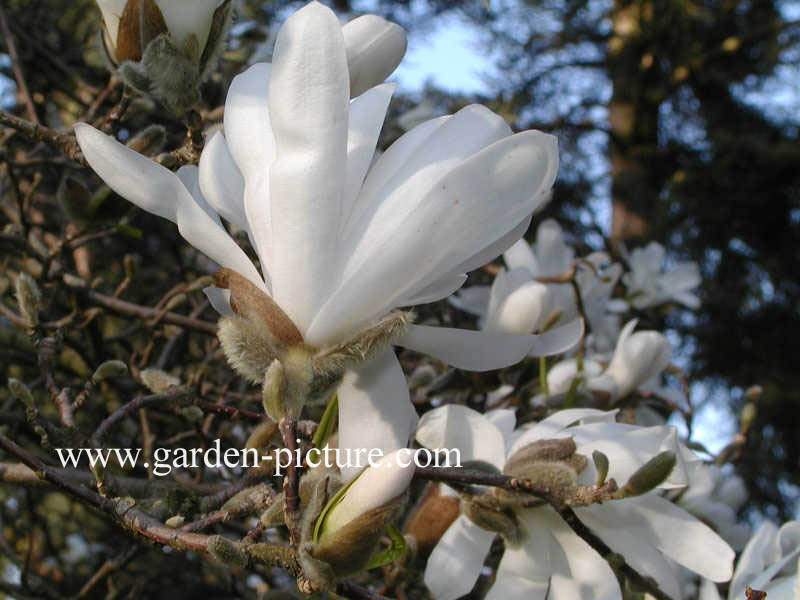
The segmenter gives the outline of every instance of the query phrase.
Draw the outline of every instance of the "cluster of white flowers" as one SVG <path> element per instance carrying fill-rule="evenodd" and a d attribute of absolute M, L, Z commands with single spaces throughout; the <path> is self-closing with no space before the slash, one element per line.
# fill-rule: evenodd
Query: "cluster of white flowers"
<path fill-rule="evenodd" d="M 253 381 L 263 382 L 266 410 L 281 411 L 266 399 L 276 389 L 301 390 L 305 396 L 339 397 L 338 449 L 378 449 L 390 455 L 414 439 L 427 448 L 458 448 L 464 461 L 477 461 L 495 471 L 567 488 L 600 485 L 609 477 L 623 485 L 616 497 L 574 508 L 578 519 L 634 568 L 655 581 L 672 599 L 683 596 L 678 564 L 714 583 L 731 578 L 734 553 L 723 537 L 739 548 L 746 533 L 736 524 L 735 511 L 742 503 L 741 488 L 724 484 L 717 490 L 711 473 L 666 424 L 647 427 L 617 423 L 617 410 L 563 409 L 537 423 L 516 427 L 514 411 L 479 412 L 451 404 L 426 413 L 419 424 L 393 344 L 422 352 L 456 368 L 479 371 L 507 367 L 529 356 L 560 356 L 548 370 L 542 394 L 530 399 L 535 407 L 558 408 L 578 392 L 607 408 L 635 393 L 665 399 L 672 408 L 686 404 L 682 391 L 662 386 L 662 373 L 670 364 L 671 348 L 663 333 L 635 330 L 636 318 L 623 325 L 624 314 L 677 301 L 695 309 L 699 272 L 694 264 L 666 265 L 664 249 L 656 243 L 614 259 L 599 251 L 579 259 L 558 223 L 550 219 L 539 224 L 532 247 L 523 238 L 535 213 L 549 198 L 559 165 L 556 139 L 535 130 L 514 134 L 502 118 L 481 105 L 470 105 L 451 115 L 407 123 L 408 131 L 375 160 L 378 138 L 395 85 L 382 83 L 402 59 L 406 44 L 403 29 L 371 14 L 342 25 L 330 9 L 313 1 L 287 19 L 277 37 L 272 63 L 255 64 L 234 79 L 226 100 L 223 129 L 208 138 L 198 166 L 184 166 L 174 173 L 86 124 L 76 125 L 76 137 L 89 164 L 113 190 L 147 211 L 175 222 L 182 237 L 223 269 L 205 294 L 221 316 L 220 337 L 231 364 Z M 424 581 L 437 599 L 455 599 L 471 590 L 498 533 L 506 548 L 487 599 L 619 599 L 623 595 L 611 565 L 566 525 L 552 506 L 495 493 L 483 505 L 462 491 L 461 514 L 449 526 L 430 557 Z M 411 483 L 414 468 L 375 468 L 364 471 L 327 516 L 318 541 L 326 558 L 337 549 L 338 531 L 399 499 Z M 761 529 L 747 547 L 732 585 L 732 594 L 758 572 L 765 585 L 797 558 L 797 528 L 791 523 L 779 532 Z M 204 48 L 217 0 L 188 7 L 157 1 L 174 42 L 193 38 Z M 397 309 L 449 298 L 454 306 L 479 316 L 480 331 L 418 325 Z M 462 287 L 469 272 L 502 255 L 505 263 L 491 286 Z M 102 2 L 107 36 L 116 44 L 124 2 Z M 676 464 L 650 485 L 641 484 L 653 460 L 668 451 Z M 258 258 L 257 267 L 229 234 L 222 220 L 245 232 Z M 345 466 L 340 472 L 345 485 L 360 473 Z M 669 500 L 670 491 L 690 485 L 677 504 Z M 605 456 L 605 472 L 586 458 Z M 796 585 L 778 577 L 770 589 Z M 716 591 L 712 583 L 703 583 L 704 594 Z"/>

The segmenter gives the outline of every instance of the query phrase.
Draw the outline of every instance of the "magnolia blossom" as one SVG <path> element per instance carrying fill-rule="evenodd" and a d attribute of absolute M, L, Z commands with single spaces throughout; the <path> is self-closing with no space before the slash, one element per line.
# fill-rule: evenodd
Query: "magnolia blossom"
<path fill-rule="evenodd" d="M 534 248 L 522 238 L 503 254 L 508 268 L 497 275 L 492 286 L 473 286 L 461 290 L 449 300 L 455 307 L 478 316 L 484 327 L 504 327 L 506 331 L 531 332 L 530 323 L 539 328 L 558 313 L 560 322 L 575 318 L 577 310 L 573 287 L 568 282 L 546 284 L 535 281 L 534 277 L 549 277 L 563 274 L 571 269 L 575 259 L 574 250 L 566 243 L 563 232 L 555 221 L 548 219 L 538 226 Z M 619 313 L 627 309 L 625 301 L 610 299 L 623 268 L 618 263 L 610 264 L 607 255 L 597 252 L 586 257 L 585 264 L 578 263 L 575 275 L 586 317 L 592 333 L 587 341 L 587 346 L 600 352 L 611 350 L 619 334 Z"/>
<path fill-rule="evenodd" d="M 634 249 L 628 258 L 631 271 L 623 276 L 623 282 L 628 290 L 628 296 L 632 306 L 639 309 L 657 306 L 673 301 L 678 302 L 692 309 L 700 307 L 700 300 L 692 291 L 700 285 L 701 281 L 698 264 L 691 262 L 679 263 L 667 270 L 664 266 L 665 248 L 656 242 L 652 242 L 645 247 Z"/>
<path fill-rule="evenodd" d="M 516 452 L 537 441 L 573 437 L 577 454 L 590 457 L 595 449 L 607 455 L 610 465 L 608 476 L 622 483 L 654 456 L 664 450 L 673 450 L 678 460 L 670 476 L 658 487 L 665 490 L 687 485 L 688 464 L 698 459 L 678 442 L 674 427 L 643 428 L 614 422 L 615 411 L 607 412 L 591 409 L 565 409 L 529 427 L 514 431 L 513 411 L 495 411 L 485 416 L 464 406 L 450 405 L 425 413 L 416 432 L 419 443 L 430 448 L 459 448 L 462 462 L 479 460 L 501 470 Z M 657 489 L 643 495 L 574 509 L 577 516 L 615 552 L 621 554 L 632 567 L 655 579 L 662 590 L 673 598 L 681 598 L 679 581 L 668 558 L 714 581 L 727 581 L 731 575 L 734 552 L 716 533 L 688 513 L 660 496 Z M 527 600 L 557 598 L 576 600 L 616 600 L 622 598 L 617 579 L 607 562 L 569 528 L 549 504 L 514 509 L 514 517 L 521 531 L 515 539 L 505 539 L 505 550 L 487 600 Z M 469 592 L 476 581 L 496 534 L 480 527 L 463 514 L 452 523 L 431 554 L 425 573 L 425 582 L 437 600 L 453 600 Z M 578 476 L 578 484 L 594 484 L 598 475 L 590 461 Z"/>
<path fill-rule="evenodd" d="M 606 393 L 613 400 L 624 398 L 637 389 L 668 400 L 678 405 L 683 405 L 686 401 L 682 392 L 661 386 L 659 380 L 661 373 L 669 365 L 671 356 L 671 346 L 663 334 L 655 331 L 643 331 L 633 333 L 638 320 L 634 319 L 626 324 L 619 337 L 612 358 L 604 369 L 604 357 L 589 354 L 580 361 L 576 359 L 566 359 L 552 366 L 547 375 L 548 391 L 552 394 L 567 393 L 573 385 L 576 378 L 580 378 L 579 388 Z"/>
<path fill-rule="evenodd" d="M 533 130 L 513 135 L 503 119 L 482 106 L 471 105 L 452 115 L 425 122 L 404 135 L 373 163 L 375 148 L 394 85 L 377 85 L 351 101 L 345 34 L 333 12 L 314 1 L 290 17 L 278 33 L 272 64 L 256 64 L 234 79 L 225 102 L 224 134 L 216 133 L 206 145 L 198 168 L 189 165 L 173 173 L 85 124 L 76 125 L 77 139 L 89 163 L 113 190 L 144 209 L 176 223 L 183 238 L 215 262 L 242 275 L 271 299 L 288 315 L 306 347 L 321 348 L 347 340 L 395 308 L 442 299 L 462 285 L 468 272 L 503 252 L 523 234 L 554 182 L 558 163 L 556 138 Z M 339 447 L 391 450 L 405 446 L 416 422 L 403 373 L 394 353 L 388 348 L 371 361 L 345 374 L 339 389 Z M 572 346 L 582 334 L 582 324 L 577 321 L 540 336 L 496 333 L 411 325 L 396 344 L 432 355 L 458 368 L 485 370 L 509 366 L 530 352 L 553 354 Z M 228 234 L 218 216 L 246 231 L 259 257 L 261 272 Z M 225 290 L 211 288 L 206 292 L 220 314 L 231 314 Z M 347 478 L 356 475 L 356 468 L 344 468 Z"/>
<path fill-rule="evenodd" d="M 179 47 L 182 47 L 191 35 L 195 36 L 198 49 L 201 53 L 208 39 L 215 11 L 226 0 L 154 0 L 155 5 L 160 12 L 169 34 Z M 130 0 L 96 0 L 101 11 L 107 34 L 114 52 L 122 41 L 119 37 L 120 23 L 125 10 L 148 10 L 139 7 L 137 2 Z M 116 60 L 141 57 L 119 56 Z M 135 18 L 138 27 L 139 20 L 138 13 Z"/>

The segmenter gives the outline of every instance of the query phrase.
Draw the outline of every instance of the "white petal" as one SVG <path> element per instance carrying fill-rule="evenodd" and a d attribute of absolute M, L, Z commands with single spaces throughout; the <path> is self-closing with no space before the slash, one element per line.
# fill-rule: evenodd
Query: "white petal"
<path fill-rule="evenodd" d="M 544 439 L 552 439 L 570 425 L 579 422 L 587 423 L 604 422 L 613 422 L 618 410 L 604 411 L 596 409 L 589 409 L 578 408 L 561 410 L 528 428 L 523 435 L 516 440 L 509 453 L 510 454 L 532 442 Z"/>
<path fill-rule="evenodd" d="M 562 590 L 559 579 L 555 576 L 551 579 L 552 595 L 554 600 L 621 600 L 622 596 L 619 584 L 607 561 L 603 558 L 582 539 L 576 534 L 554 513 L 554 520 L 550 532 L 560 546 L 564 553 L 569 572 L 563 574 L 570 583 L 566 585 L 566 589 Z M 572 595 L 565 594 L 568 589 Z"/>
<path fill-rule="evenodd" d="M 671 559 L 700 575 L 716 582 L 728 581 L 732 576 L 735 553 L 728 544 L 707 526 L 676 505 L 653 493 L 630 500 L 630 519 L 634 520 L 639 517 L 641 525 L 660 550 Z"/>
<path fill-rule="evenodd" d="M 368 450 L 377 449 L 385 453 L 406 447 L 416 424 L 416 414 L 411 404 L 406 381 L 399 363 L 392 350 L 387 350 L 355 371 L 347 372 L 338 390 L 339 412 L 339 446 L 341 461 L 344 462 L 348 448 L 352 458 L 351 465 L 341 466 L 342 474 L 346 481 L 357 475 L 366 464 L 366 458 Z M 356 452 L 359 448 L 367 451 L 361 453 L 360 465 L 356 463 Z"/>
<path fill-rule="evenodd" d="M 230 306 L 230 290 L 221 289 L 213 286 L 209 286 L 202 289 L 205 295 L 216 312 L 222 316 L 230 316 L 234 315 L 233 311 Z"/>
<path fill-rule="evenodd" d="M 397 140 L 375 161 L 366 178 L 356 206 L 351 208 L 351 213 L 347 215 L 346 225 L 349 229 L 362 213 L 369 205 L 369 200 L 391 180 L 409 159 L 426 145 L 435 132 L 441 128 L 452 116 L 443 116 L 423 123 L 403 135 Z"/>
<path fill-rule="evenodd" d="M 541 355 L 558 354 L 575 345 L 582 332 L 582 323 L 576 322 L 537 335 L 511 334 L 438 327 L 411 325 L 406 333 L 396 344 L 434 357 L 456 368 L 475 371 L 484 371 L 502 368 L 514 364 L 530 353 Z"/>
<path fill-rule="evenodd" d="M 397 450 L 386 455 L 365 470 L 348 489 L 340 501 L 328 514 L 325 521 L 324 533 L 329 534 L 339 529 L 354 519 L 371 510 L 381 506 L 397 498 L 407 490 L 415 471 L 414 464 L 409 456 L 400 456 L 401 450 Z"/>
<path fill-rule="evenodd" d="M 526 240 L 520 239 L 515 244 L 505 251 L 503 256 L 506 264 L 509 269 L 524 268 L 528 270 L 532 276 L 536 276 L 538 271 L 538 263 L 531 247 Z"/>
<path fill-rule="evenodd" d="M 502 571 L 498 571 L 496 578 L 489 592 L 485 597 L 485 600 L 544 600 L 552 597 L 547 594 L 550 587 L 548 580 L 544 580 L 534 581 L 525 577 Z"/>
<path fill-rule="evenodd" d="M 716 585 L 716 584 L 706 579 L 702 580 L 699 592 L 698 600 L 722 600 L 722 598 Z"/>
<path fill-rule="evenodd" d="M 425 584 L 437 600 L 454 600 L 468 593 L 474 586 L 480 574 L 481 568 L 491 548 L 492 542 L 496 534 L 482 529 L 472 523 L 462 514 L 450 526 L 435 547 L 428 560 L 424 577 Z"/>
<path fill-rule="evenodd" d="M 358 323 L 380 315 L 432 273 L 447 273 L 482 248 L 503 237 L 536 208 L 541 190 L 551 186 L 556 173 L 557 153 L 554 138 L 537 132 L 524 132 L 500 141 L 469 158 L 438 181 L 411 212 L 393 201 L 382 203 L 355 254 L 348 260 L 342 283 L 312 324 L 308 338 L 312 344 L 340 336 Z M 390 281 L 394 284 L 387 288 L 385 281 Z"/>
<path fill-rule="evenodd" d="M 338 262 L 337 249 L 347 175 L 347 148 L 349 101 L 348 72 L 343 38 L 339 21 L 331 10 L 317 1 L 307 5 L 288 18 L 278 33 L 269 83 L 271 121 L 277 149 L 276 159 L 270 169 L 270 210 L 273 260 L 270 272 L 275 300 L 303 332 L 308 328 L 314 316 L 328 295 Z"/>
<path fill-rule="evenodd" d="M 113 45 L 116 46 L 118 33 L 119 23 L 128 0 L 96 0 L 101 11 L 103 19 Z"/>
<path fill-rule="evenodd" d="M 160 9 L 170 32 L 170 36 L 181 46 L 191 33 L 195 35 L 199 44 L 199 50 L 201 55 L 206 45 L 214 13 L 221 0 L 155 0 Z"/>
<path fill-rule="evenodd" d="M 230 237 L 222 226 L 217 216 L 199 192 L 196 167 L 184 167 L 176 174 L 130 149 L 87 124 L 79 123 L 74 126 L 77 140 L 88 162 L 97 173 L 114 191 L 145 210 L 176 223 L 181 234 L 191 245 L 222 266 L 235 270 L 263 289 L 265 285 L 253 264 L 242 250 Z M 180 177 L 185 178 L 192 189 L 188 189 Z"/>
<path fill-rule="evenodd" d="M 465 406 L 450 404 L 427 412 L 421 417 L 416 433 L 416 439 L 419 444 L 431 450 L 438 449 L 459 449 L 462 463 L 469 461 L 479 460 L 487 462 L 502 470 L 505 460 L 505 450 L 503 432 L 485 416 L 478 412 Z"/>
<path fill-rule="evenodd" d="M 259 63 L 251 67 L 233 79 L 227 95 L 224 116 L 224 128 L 228 149 L 245 180 L 244 206 L 249 228 L 264 271 L 271 272 L 272 254 L 269 185 L 269 170 L 276 152 L 268 105 L 268 93 L 271 64 Z"/>
<path fill-rule="evenodd" d="M 655 547 L 655 541 L 641 535 L 639 531 L 631 531 L 626 528 L 625 506 L 613 501 L 602 504 L 574 508 L 578 517 L 615 552 L 621 554 L 631 566 L 644 576 L 654 578 L 662 590 L 672 598 L 681 598 L 680 583 L 671 565 Z"/>
<path fill-rule="evenodd" d="M 778 544 L 778 528 L 769 521 L 764 521 L 759 527 L 745 547 L 739 559 L 734 576 L 731 582 L 728 599 L 741 598 L 744 594 L 745 585 L 764 570 L 768 565 L 776 561 L 780 556 L 780 548 Z"/>
<path fill-rule="evenodd" d="M 350 93 L 352 97 L 359 96 L 369 89 L 383 82 L 397 67 L 405 54 L 407 42 L 403 28 L 376 15 L 368 14 L 359 17 L 345 24 L 342 28 L 346 50 L 350 82 Z"/>
<path fill-rule="evenodd" d="M 395 84 L 382 84 L 371 89 L 351 102 L 349 109 L 349 126 L 347 148 L 347 182 L 342 205 L 342 215 L 349 215 L 354 205 L 374 156 L 377 143 L 391 97 L 396 87 Z M 339 226 L 344 226 L 344 218 Z"/>
<path fill-rule="evenodd" d="M 476 316 L 482 317 L 486 315 L 490 296 L 490 286 L 474 285 L 467 288 L 463 288 L 455 295 L 447 299 L 451 304 L 458 309 Z"/>
<path fill-rule="evenodd" d="M 505 438 L 512 433 L 516 424 L 516 420 L 515 411 L 510 409 L 494 409 L 485 413 L 486 418 L 494 424 L 499 429 Z M 506 396 L 514 390 L 514 386 L 506 385 L 497 389 L 502 394 L 501 398 Z"/>
<path fill-rule="evenodd" d="M 547 286 L 531 279 L 527 269 L 516 269 L 508 272 L 501 270 L 496 277 L 492 289 L 487 317 L 484 327 L 485 331 L 495 331 L 509 333 L 531 333 L 536 330 L 552 311 L 552 301 Z"/>
<path fill-rule="evenodd" d="M 460 271 L 469 272 L 487 264 L 505 252 L 519 241 L 521 237 L 529 229 L 533 214 L 526 216 L 521 222 L 505 235 L 482 250 L 457 267 Z"/>
<path fill-rule="evenodd" d="M 204 197 L 219 215 L 243 230 L 249 233 L 249 227 L 244 208 L 244 180 L 229 151 L 225 138 L 221 132 L 215 132 L 207 141 L 202 152 L 199 163 L 199 185 Z"/>
<path fill-rule="evenodd" d="M 463 274 L 457 274 L 438 280 L 432 284 L 418 291 L 414 296 L 398 301 L 398 306 L 413 306 L 433 302 L 449 296 L 461 288 L 467 279 L 467 276 Z"/>

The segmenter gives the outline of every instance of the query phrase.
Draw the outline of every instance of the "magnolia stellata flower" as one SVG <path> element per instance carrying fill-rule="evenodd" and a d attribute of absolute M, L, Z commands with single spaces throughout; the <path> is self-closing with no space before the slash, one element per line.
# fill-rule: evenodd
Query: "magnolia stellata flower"
<path fill-rule="evenodd" d="M 200 100 L 199 84 L 211 73 L 223 48 L 233 11 L 233 0 L 96 0 L 103 16 L 106 53 L 124 82 L 141 93 L 150 94 L 174 114 L 181 116 Z"/>
<path fill-rule="evenodd" d="M 745 586 L 767 592 L 769 600 L 797 600 L 800 589 L 798 582 L 798 559 L 800 559 L 800 521 L 794 520 L 786 523 L 779 528 L 770 522 L 763 523 L 755 532 L 744 548 L 737 564 L 729 589 L 728 600 L 737 600 L 745 597 Z M 714 595 L 709 595 L 709 600 L 715 600 Z"/>
<path fill-rule="evenodd" d="M 621 554 L 632 567 L 655 579 L 661 589 L 671 597 L 680 598 L 679 583 L 668 558 L 716 582 L 730 579 L 734 554 L 727 544 L 707 526 L 659 495 L 658 491 L 687 485 L 688 464 L 698 459 L 678 442 L 674 427 L 641 428 L 614 422 L 615 411 L 605 412 L 592 409 L 565 409 L 532 426 L 514 432 L 513 412 L 504 410 L 502 415 L 484 415 L 462 406 L 450 405 L 425 413 L 416 432 L 419 443 L 430 448 L 460 448 L 462 463 L 476 460 L 510 474 L 532 478 L 555 489 L 559 485 L 594 484 L 599 476 L 593 463 L 584 458 L 599 450 L 608 458 L 608 476 L 620 482 L 629 482 L 653 457 L 668 449 L 678 458 L 671 473 L 651 492 L 574 509 L 577 516 L 615 552 Z M 622 598 L 616 577 L 604 559 L 570 529 L 550 505 L 510 504 L 513 515 L 504 521 L 471 508 L 455 520 L 432 552 L 425 573 L 425 582 L 437 600 L 451 600 L 468 593 L 476 581 L 497 532 L 503 533 L 505 550 L 487 600 L 523 600 L 557 598 L 580 600 L 617 600 Z M 555 454 L 569 448 L 570 454 Z"/>
<path fill-rule="evenodd" d="M 566 280 L 562 283 L 538 283 L 534 278 L 564 275 L 572 268 L 575 261 L 575 252 L 566 243 L 561 227 L 554 220 L 546 220 L 538 227 L 536 244 L 533 248 L 522 238 L 503 254 L 509 269 L 498 274 L 492 286 L 473 286 L 463 289 L 449 299 L 455 307 L 479 316 L 486 327 L 495 322 L 501 313 L 508 309 L 502 320 L 507 321 L 506 328 L 533 321 L 537 328 L 555 320 L 562 322 L 575 318 L 577 310 L 573 286 Z M 595 252 L 576 264 L 575 274 L 585 314 L 592 332 L 586 344 L 587 348 L 602 352 L 612 349 L 619 332 L 619 313 L 627 309 L 625 301 L 611 299 L 611 294 L 621 274 L 621 264 L 610 264 L 606 254 Z"/>
<path fill-rule="evenodd" d="M 645 247 L 634 249 L 628 258 L 631 271 L 623 276 L 623 282 L 627 287 L 629 300 L 633 307 L 640 309 L 661 305 L 673 301 L 678 302 L 692 309 L 700 307 L 700 300 L 692 291 L 700 285 L 701 281 L 698 264 L 691 262 L 679 263 L 668 269 L 664 267 L 665 248 L 656 242 L 652 242 Z"/>
<path fill-rule="evenodd" d="M 289 371 L 317 373 L 318 361 L 325 362 L 329 371 L 309 384 L 319 390 L 339 387 L 339 448 L 393 449 L 405 447 L 416 420 L 399 362 L 386 344 L 390 342 L 432 355 L 456 367 L 474 370 L 496 369 L 514 363 L 530 352 L 556 354 L 573 345 L 583 332 L 579 320 L 539 336 L 482 332 L 407 324 L 404 314 L 386 317 L 393 309 L 445 298 L 464 283 L 465 273 L 491 260 L 520 237 L 554 182 L 558 164 L 555 138 L 533 130 L 513 135 L 504 120 L 482 106 L 470 106 L 453 115 L 427 121 L 405 134 L 372 164 L 375 147 L 394 85 L 377 85 L 350 102 L 348 57 L 342 28 L 331 10 L 314 1 L 290 17 L 279 31 L 272 64 L 257 64 L 233 80 L 226 102 L 223 130 L 207 142 L 198 168 L 184 167 L 174 174 L 86 125 L 76 125 L 77 138 L 89 163 L 111 188 L 144 209 L 176 222 L 185 240 L 226 269 L 217 282 L 223 287 L 206 290 L 216 309 L 251 325 L 223 319 L 221 330 L 238 327 L 236 344 L 258 346 L 251 353 L 263 352 L 258 374 L 241 362 L 237 366 L 256 382 L 264 371 L 265 398 L 279 398 Z M 261 273 L 226 232 L 218 215 L 246 231 L 260 259 Z M 283 366 L 269 362 L 276 356 L 264 341 L 271 336 L 285 347 Z M 345 477 L 352 477 L 357 470 L 345 467 Z"/>

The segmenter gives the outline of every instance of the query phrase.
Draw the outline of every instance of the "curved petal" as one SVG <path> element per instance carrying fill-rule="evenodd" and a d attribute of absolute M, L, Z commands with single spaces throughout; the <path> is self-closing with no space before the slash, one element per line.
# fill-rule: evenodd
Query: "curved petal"
<path fill-rule="evenodd" d="M 342 204 L 342 220 L 339 226 L 343 227 L 355 203 L 373 159 L 378 140 L 385 118 L 389 103 L 396 86 L 395 84 L 382 84 L 371 89 L 351 102 L 349 109 L 349 126 L 347 148 L 347 183 Z"/>
<path fill-rule="evenodd" d="M 449 296 L 461 288 L 468 278 L 465 274 L 457 274 L 438 280 L 433 284 L 419 290 L 414 296 L 398 301 L 398 306 L 413 306 L 433 302 Z"/>
<path fill-rule="evenodd" d="M 729 599 L 741 598 L 744 593 L 745 585 L 764 570 L 771 563 L 779 559 L 780 555 L 780 548 L 778 542 L 778 529 L 772 522 L 766 521 L 761 524 L 745 547 L 739 559 L 729 590 Z"/>
<path fill-rule="evenodd" d="M 376 15 L 366 14 L 352 20 L 342 27 L 347 56 L 351 97 L 359 96 L 368 90 L 384 81 L 397 67 L 406 51 L 407 41 L 403 28 Z"/>
<path fill-rule="evenodd" d="M 269 81 L 272 65 L 260 62 L 233 78 L 226 99 L 224 118 L 225 136 L 230 153 L 244 178 L 244 208 L 249 230 L 264 271 L 270 273 L 272 266 L 272 240 L 268 176 L 276 151 L 268 104 Z"/>
<path fill-rule="evenodd" d="M 356 203 L 352 208 L 346 220 L 346 230 L 350 229 L 367 207 L 370 199 L 390 181 L 410 158 L 428 143 L 429 140 L 452 116 L 442 116 L 422 123 L 403 135 L 397 140 L 383 153 L 377 159 L 367 175 Z"/>
<path fill-rule="evenodd" d="M 340 467 L 344 480 L 351 480 L 366 464 L 367 452 L 373 449 L 381 450 L 384 455 L 396 449 L 406 447 L 416 424 L 416 412 L 411 404 L 407 384 L 399 363 L 392 350 L 387 350 L 358 369 L 347 373 L 338 389 L 339 409 L 339 428 L 338 445 L 341 462 L 350 462 Z M 360 465 L 356 459 L 360 450 Z M 348 450 L 351 461 L 346 461 Z"/>
<path fill-rule="evenodd" d="M 526 240 L 521 239 L 505 251 L 503 255 L 505 263 L 509 269 L 524 268 L 528 270 L 532 276 L 538 275 L 538 263 L 530 245 Z"/>
<path fill-rule="evenodd" d="M 538 581 L 531 580 L 525 577 L 502 571 L 498 571 L 496 578 L 488 594 L 485 596 L 485 600 L 544 600 L 551 597 L 547 594 L 550 587 L 548 580 Z"/>
<path fill-rule="evenodd" d="M 501 471 L 505 462 L 505 450 L 503 432 L 484 415 L 465 406 L 450 404 L 427 412 L 420 419 L 416 432 L 416 439 L 419 444 L 429 449 L 459 449 L 461 463 L 477 460 L 488 462 Z"/>
<path fill-rule="evenodd" d="M 728 544 L 707 526 L 673 503 L 653 493 L 630 499 L 628 518 L 630 523 L 640 522 L 642 535 L 648 536 L 659 549 L 669 558 L 702 576 L 716 582 L 728 581 L 732 576 L 735 553 Z"/>
<path fill-rule="evenodd" d="M 575 345 L 582 334 L 582 322 L 577 321 L 570 324 L 551 330 L 539 335 L 511 334 L 438 327 L 411 325 L 405 335 L 396 344 L 432 356 L 456 368 L 475 371 L 484 371 L 502 368 L 514 364 L 530 353 L 541 355 L 559 354 Z"/>
<path fill-rule="evenodd" d="M 480 285 L 474 285 L 469 287 L 461 289 L 457 294 L 449 298 L 448 301 L 451 305 L 458 309 L 479 317 L 485 317 L 487 312 L 491 289 L 490 286 Z"/>
<path fill-rule="evenodd" d="M 551 531 L 556 522 L 557 516 L 551 509 L 543 508 L 521 510 L 516 513 L 521 531 L 521 541 L 515 544 L 507 542 L 504 554 L 498 568 L 497 577 L 498 581 L 503 580 L 514 581 L 518 578 L 536 584 L 547 583 L 559 559 L 558 552 Z M 536 590 L 540 587 L 536 585 L 532 588 Z M 500 591 L 506 588 L 501 584 Z"/>
<path fill-rule="evenodd" d="M 508 454 L 511 454 L 529 443 L 539 440 L 553 438 L 574 423 L 614 422 L 618 410 L 608 411 L 586 408 L 563 409 L 543 420 L 528 427 L 522 435 L 516 439 Z"/>
<path fill-rule="evenodd" d="M 439 180 L 411 212 L 392 201 L 382 203 L 356 251 L 347 262 L 341 284 L 317 316 L 309 331 L 309 342 L 320 343 L 340 336 L 357 324 L 381 314 L 433 273 L 451 273 L 453 268 L 506 234 L 535 209 L 541 198 L 541 191 L 552 186 L 557 167 L 556 139 L 538 132 L 525 132 L 501 140 L 464 161 Z M 397 282 L 387 290 L 386 281 Z"/>
<path fill-rule="evenodd" d="M 224 137 L 221 132 L 215 132 L 206 143 L 201 154 L 199 165 L 199 185 L 204 197 L 219 215 L 246 232 L 250 231 L 244 207 L 244 180 L 229 151 Z"/>
<path fill-rule="evenodd" d="M 345 232 L 347 237 L 353 240 L 353 248 L 363 247 L 364 242 L 360 237 L 380 236 L 381 225 L 398 223 L 422 203 L 425 197 L 435 184 L 466 159 L 490 145 L 510 135 L 511 131 L 503 119 L 482 105 L 471 105 L 462 109 L 433 130 L 426 141 L 418 147 L 416 152 L 404 154 L 405 161 L 387 180 L 368 177 L 358 201 L 358 208 L 354 213 Z"/>
<path fill-rule="evenodd" d="M 629 531 L 626 527 L 624 507 L 613 501 L 602 504 L 574 508 L 575 512 L 582 522 L 603 540 L 613 551 L 622 555 L 631 566 L 645 576 L 654 578 L 661 589 L 671 598 L 681 598 L 680 583 L 672 566 L 655 547 L 650 539 L 637 535 L 637 531 Z"/>
<path fill-rule="evenodd" d="M 461 514 L 450 526 L 435 547 L 428 560 L 424 577 L 425 584 L 437 600 L 454 600 L 468 593 L 474 586 L 479 576 L 483 564 L 491 548 L 492 543 L 496 534 L 480 528 Z"/>
<path fill-rule="evenodd" d="M 98 175 L 116 192 L 141 208 L 176 223 L 181 234 L 191 245 L 222 266 L 233 269 L 249 279 L 262 290 L 266 287 L 255 267 L 244 252 L 229 236 L 214 212 L 199 192 L 196 167 L 184 167 L 176 174 L 86 124 L 79 123 L 74 126 L 77 140 L 88 162 Z M 186 189 L 185 180 L 191 189 Z"/>
<path fill-rule="evenodd" d="M 555 574 L 551 580 L 551 595 L 554 600 L 621 600 L 622 596 L 618 581 L 607 561 L 566 525 L 554 512 L 550 532 L 563 551 L 568 572 Z"/>
<path fill-rule="evenodd" d="M 197 37 L 199 51 L 201 55 L 208 39 L 214 12 L 222 0 L 191 0 L 191 2 L 170 0 L 155 0 L 159 7 L 170 32 L 170 36 L 181 45 L 192 33 Z"/>
<path fill-rule="evenodd" d="M 234 312 L 230 306 L 230 290 L 221 289 L 213 286 L 209 286 L 202 289 L 208 299 L 212 307 L 220 316 L 233 316 Z"/>
<path fill-rule="evenodd" d="M 269 174 L 272 257 L 271 273 L 274 298 L 301 330 L 305 331 L 329 293 L 338 261 L 337 251 L 344 195 L 347 182 L 347 158 L 349 95 L 348 70 L 343 36 L 338 19 L 330 9 L 313 1 L 297 11 L 285 21 L 277 36 L 269 85 L 269 111 L 277 152 Z"/>

